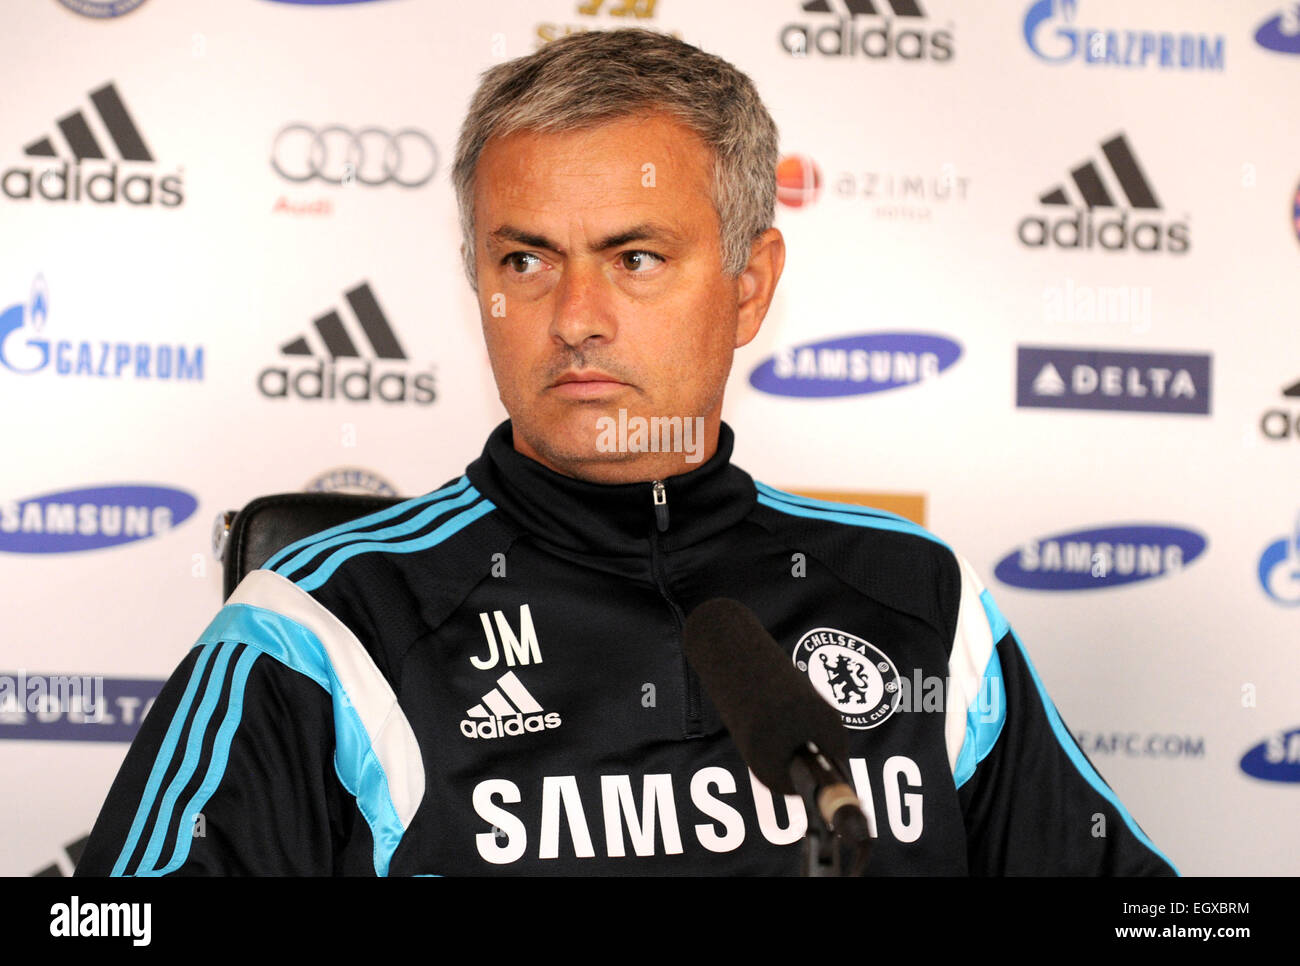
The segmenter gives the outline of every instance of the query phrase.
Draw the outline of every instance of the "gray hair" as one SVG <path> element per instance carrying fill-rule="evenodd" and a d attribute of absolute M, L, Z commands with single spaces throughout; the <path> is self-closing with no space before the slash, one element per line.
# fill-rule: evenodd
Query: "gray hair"
<path fill-rule="evenodd" d="M 525 130 L 547 133 L 570 132 L 654 110 L 667 112 L 699 135 L 714 153 L 712 200 L 720 222 L 723 269 L 729 276 L 738 277 L 748 263 L 751 243 L 774 224 L 778 131 L 749 77 L 724 60 L 665 34 L 637 28 L 576 33 L 547 44 L 535 53 L 491 67 L 483 75 L 460 132 L 453 172 L 463 238 L 465 270 L 471 286 L 477 292 L 474 234 L 474 194 L 477 162 L 489 139 Z"/>

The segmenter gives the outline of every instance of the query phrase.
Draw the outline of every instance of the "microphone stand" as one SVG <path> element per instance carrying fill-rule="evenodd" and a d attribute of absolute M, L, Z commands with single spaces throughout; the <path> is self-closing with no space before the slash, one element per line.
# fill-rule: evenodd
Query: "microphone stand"
<path fill-rule="evenodd" d="M 800 875 L 804 877 L 859 877 L 864 875 L 871 848 L 870 834 L 858 801 L 839 766 L 822 754 L 815 744 L 809 742 L 806 750 L 795 755 L 790 767 L 791 777 L 796 790 L 803 799 L 808 817 L 808 828 L 803 840 Z M 838 829 L 827 822 L 825 812 L 830 813 Z"/>

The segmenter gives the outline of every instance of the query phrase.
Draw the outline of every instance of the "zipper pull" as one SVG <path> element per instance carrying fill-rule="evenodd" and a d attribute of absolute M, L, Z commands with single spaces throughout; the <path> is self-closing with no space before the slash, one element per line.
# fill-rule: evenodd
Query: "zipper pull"
<path fill-rule="evenodd" d="M 668 529 L 669 521 L 666 488 L 661 481 L 655 480 L 652 485 L 654 509 L 658 531 L 662 533 Z"/>

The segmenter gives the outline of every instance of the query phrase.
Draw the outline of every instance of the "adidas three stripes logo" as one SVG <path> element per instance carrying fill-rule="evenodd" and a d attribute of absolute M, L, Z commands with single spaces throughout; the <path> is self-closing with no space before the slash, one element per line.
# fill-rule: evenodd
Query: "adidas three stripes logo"
<path fill-rule="evenodd" d="M 114 84 L 110 82 L 89 95 L 100 120 L 123 160 L 148 162 L 154 159 Z M 77 161 L 92 159 L 107 159 L 104 149 L 82 110 L 75 110 L 56 121 L 64 141 Z M 54 158 L 59 156 L 50 137 L 45 136 L 24 147 L 24 153 L 29 156 Z"/>
<path fill-rule="evenodd" d="M 1121 133 L 1101 144 L 1102 152 L 1115 178 L 1132 208 L 1137 209 L 1157 209 L 1161 207 L 1125 136 Z M 1097 164 L 1092 161 L 1087 161 L 1069 173 L 1084 206 L 1090 209 L 1117 206 L 1114 193 L 1106 183 Z M 1074 206 L 1063 185 L 1052 188 L 1039 198 L 1040 204 L 1056 206 Z"/>

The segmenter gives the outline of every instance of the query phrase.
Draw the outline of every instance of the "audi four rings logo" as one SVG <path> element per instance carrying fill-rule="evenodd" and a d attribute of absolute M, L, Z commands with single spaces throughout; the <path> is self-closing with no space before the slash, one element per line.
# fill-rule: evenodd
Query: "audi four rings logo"
<path fill-rule="evenodd" d="M 391 183 L 408 188 L 420 187 L 432 179 L 438 168 L 439 154 L 428 135 L 414 128 L 404 128 L 394 133 L 377 127 L 369 127 L 356 131 L 340 125 L 332 125 L 318 129 L 297 122 L 281 129 L 274 140 L 271 165 L 281 177 L 298 184 L 318 179 L 330 184 L 343 185 L 353 183 L 375 186 Z"/>

